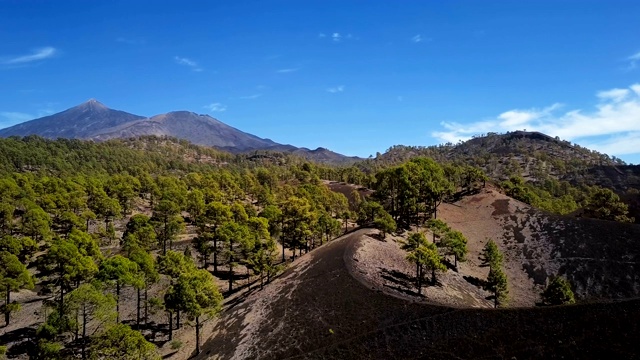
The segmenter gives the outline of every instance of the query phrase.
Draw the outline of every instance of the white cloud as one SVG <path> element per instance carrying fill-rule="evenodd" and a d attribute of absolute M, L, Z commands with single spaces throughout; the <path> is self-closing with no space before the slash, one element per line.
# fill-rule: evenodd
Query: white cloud
<path fill-rule="evenodd" d="M 629 95 L 630 91 L 629 89 L 624 89 L 614 88 L 614 89 L 603 91 L 598 92 L 597 95 L 600 99 L 604 101 L 608 101 L 619 102 L 623 100 Z"/>
<path fill-rule="evenodd" d="M 580 144 L 596 150 L 614 155 L 640 153 L 640 95 L 640 84 L 633 84 L 627 89 L 611 89 L 597 93 L 597 102 L 593 110 L 587 111 L 576 109 L 560 112 L 561 105 L 557 104 L 541 109 L 514 109 L 501 113 L 495 118 L 463 124 L 455 122 L 442 122 L 444 130 L 432 132 L 432 136 L 442 141 L 455 143 L 460 140 L 467 140 L 473 135 L 489 132 L 502 132 L 520 130 L 537 131 L 569 140 L 575 140 L 580 139 Z"/>
<path fill-rule="evenodd" d="M 326 36 L 326 34 L 324 33 L 319 33 L 318 36 L 318 38 L 325 38 Z"/>
<path fill-rule="evenodd" d="M 342 38 L 341 34 L 337 32 L 333 32 L 335 33 L 332 33 L 331 37 L 334 42 L 340 42 Z"/>
<path fill-rule="evenodd" d="M 262 96 L 262 94 L 254 94 L 252 95 L 244 96 L 240 96 L 239 99 L 249 99 L 249 100 L 258 98 Z"/>
<path fill-rule="evenodd" d="M 629 62 L 629 69 L 635 69 L 640 61 L 640 52 L 638 52 L 628 57 L 627 59 Z"/>
<path fill-rule="evenodd" d="M 185 66 L 190 67 L 193 71 L 198 72 L 202 71 L 202 68 L 199 67 L 198 63 L 188 58 L 176 56 L 174 58 L 177 64 Z"/>
<path fill-rule="evenodd" d="M 57 53 L 56 49 L 52 47 L 45 47 L 43 48 L 35 49 L 31 54 L 27 55 L 23 55 L 9 58 L 1 61 L 2 63 L 8 65 L 23 64 L 45 59 L 49 58 L 53 56 Z"/>
<path fill-rule="evenodd" d="M 275 72 L 279 73 L 288 73 L 295 72 L 299 70 L 299 68 L 283 68 L 285 69 L 280 69 Z"/>
<path fill-rule="evenodd" d="M 340 85 L 335 87 L 329 88 L 326 90 L 331 93 L 336 93 L 343 92 L 345 88 L 345 86 L 344 85 Z"/>
<path fill-rule="evenodd" d="M 417 43 L 422 42 L 423 40 L 421 35 L 419 34 L 416 35 L 411 38 L 412 42 Z"/>
<path fill-rule="evenodd" d="M 220 103 L 212 103 L 203 107 L 205 108 L 212 112 L 222 112 L 226 111 L 227 107 L 227 106 Z"/>

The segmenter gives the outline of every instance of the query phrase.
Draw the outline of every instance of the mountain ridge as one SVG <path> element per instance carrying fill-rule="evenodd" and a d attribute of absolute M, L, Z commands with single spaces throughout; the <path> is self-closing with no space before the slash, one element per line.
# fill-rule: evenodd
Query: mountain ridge
<path fill-rule="evenodd" d="M 355 157 L 350 157 L 322 148 L 312 150 L 287 144 L 283 144 L 242 131 L 208 115 L 182 110 L 147 117 L 111 109 L 93 98 L 81 104 L 58 113 L 35 119 L 0 130 L 0 137 L 38 135 L 49 139 L 66 138 L 101 141 L 117 138 L 128 138 L 152 135 L 174 137 L 187 140 L 196 145 L 210 146 L 233 153 L 240 153 L 261 150 L 294 153 L 307 159 L 321 162 L 342 163 L 354 162 L 362 159 Z"/>

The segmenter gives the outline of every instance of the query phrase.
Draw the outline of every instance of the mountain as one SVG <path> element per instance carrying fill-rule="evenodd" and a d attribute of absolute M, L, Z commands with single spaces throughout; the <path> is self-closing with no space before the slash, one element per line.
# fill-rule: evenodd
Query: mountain
<path fill-rule="evenodd" d="M 194 144 L 217 147 L 235 152 L 240 152 L 259 149 L 268 149 L 281 146 L 269 139 L 265 139 L 243 132 L 207 115 L 201 115 L 185 111 L 176 111 L 165 114 L 157 115 L 147 119 L 139 119 L 112 127 L 103 129 L 93 138 L 101 140 L 116 138 L 122 138 L 137 137 L 146 135 L 165 136 L 170 136 L 188 140 Z"/>
<path fill-rule="evenodd" d="M 153 135 L 174 137 L 187 140 L 194 144 L 214 147 L 234 153 L 247 152 L 261 150 L 292 153 L 307 159 L 321 162 L 342 163 L 359 161 L 358 157 L 348 157 L 323 148 L 312 150 L 281 144 L 241 131 L 207 115 L 202 115 L 186 111 L 176 111 L 147 118 L 108 108 L 93 98 L 84 103 L 59 113 L 26 122 L 1 130 L 0 137 L 37 135 L 47 138 L 71 138 L 101 140 L 136 137 Z"/>
<path fill-rule="evenodd" d="M 100 133 L 104 128 L 111 128 L 123 124 L 143 119 L 145 117 L 116 110 L 109 109 L 101 103 L 94 99 L 91 99 L 86 102 L 77 106 L 55 114 L 18 124 L 11 127 L 0 130 L 0 137 L 19 136 L 25 136 L 35 134 L 47 138 L 73 138 L 88 139 L 93 137 Z"/>

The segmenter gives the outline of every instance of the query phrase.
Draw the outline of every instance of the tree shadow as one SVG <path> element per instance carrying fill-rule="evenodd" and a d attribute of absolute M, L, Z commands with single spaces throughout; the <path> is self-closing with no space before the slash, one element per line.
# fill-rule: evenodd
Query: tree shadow
<path fill-rule="evenodd" d="M 141 323 L 136 329 L 141 332 L 145 337 L 148 341 L 152 343 L 158 347 L 161 347 L 168 342 L 169 332 L 169 328 L 167 323 L 158 323 L 151 321 L 153 322 Z M 133 323 L 132 327 L 136 325 Z"/>
<path fill-rule="evenodd" d="M 9 347 L 7 354 L 10 357 L 17 357 L 21 355 L 27 354 L 33 346 L 31 340 L 35 337 L 36 333 L 36 329 L 29 327 L 24 327 L 6 333 L 0 336 L 0 344 L 6 345 L 13 344 L 13 346 Z"/>
<path fill-rule="evenodd" d="M 393 286 L 386 284 L 383 285 L 383 286 L 394 290 L 411 296 L 424 297 L 426 297 L 422 294 L 420 294 L 417 292 L 406 288 L 402 288 L 397 286 Z"/>
<path fill-rule="evenodd" d="M 458 268 L 455 267 L 455 266 L 450 260 L 446 259 L 442 259 L 441 261 L 447 268 L 448 269 L 453 271 L 454 272 L 458 273 Z"/>
<path fill-rule="evenodd" d="M 382 242 L 386 242 L 386 237 L 383 237 L 379 232 L 377 233 L 367 235 L 372 238 Z"/>
<path fill-rule="evenodd" d="M 463 279 L 469 283 L 479 288 L 484 289 L 486 288 L 487 284 L 486 280 L 483 280 L 477 277 L 469 276 L 463 276 Z"/>
<path fill-rule="evenodd" d="M 410 276 L 404 273 L 397 270 L 389 270 L 384 268 L 380 268 L 381 272 L 381 277 L 384 279 L 397 285 L 403 286 L 406 288 L 411 288 L 416 281 L 415 277 Z"/>
<path fill-rule="evenodd" d="M 178 353 L 177 349 L 176 351 L 169 353 L 163 356 L 162 355 L 162 359 L 168 359 L 172 357 L 176 354 Z"/>

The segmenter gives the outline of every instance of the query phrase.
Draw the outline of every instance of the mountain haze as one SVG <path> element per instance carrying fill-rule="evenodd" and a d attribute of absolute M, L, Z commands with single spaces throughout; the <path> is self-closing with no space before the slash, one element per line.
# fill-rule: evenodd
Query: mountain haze
<path fill-rule="evenodd" d="M 282 144 L 247 133 L 226 124 L 210 116 L 186 111 L 177 111 L 156 115 L 149 118 L 111 109 L 94 99 L 59 113 L 25 122 L 5 129 L 0 130 L 0 137 L 37 135 L 47 138 L 73 138 L 102 141 L 107 139 L 136 137 L 153 135 L 173 137 L 187 140 L 195 144 L 214 147 L 234 153 L 262 150 L 294 153 L 307 159 L 325 162 L 339 163 L 357 161 L 358 157 L 348 157 L 323 148 L 313 150 Z"/>

